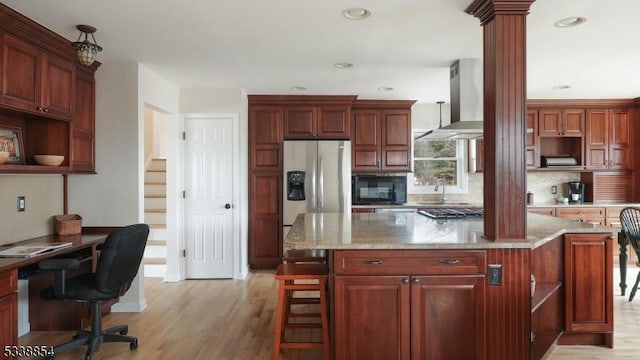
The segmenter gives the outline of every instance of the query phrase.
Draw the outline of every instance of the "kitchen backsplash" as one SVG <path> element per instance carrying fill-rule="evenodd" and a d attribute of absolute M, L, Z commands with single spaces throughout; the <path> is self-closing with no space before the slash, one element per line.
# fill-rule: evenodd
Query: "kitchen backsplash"
<path fill-rule="evenodd" d="M 527 175 L 528 190 L 534 194 L 534 205 L 539 204 L 544 205 L 556 202 L 556 197 L 560 196 L 566 192 L 566 183 L 580 180 L 580 174 L 573 172 L 549 172 L 529 172 Z M 447 201 L 452 202 L 467 202 L 477 204 L 483 203 L 483 173 L 469 173 L 468 184 L 469 193 L 461 194 L 450 193 L 446 194 Z M 438 201 L 441 196 L 438 194 L 408 194 L 408 203 Z M 551 194 L 551 186 L 557 186 L 557 195 Z"/>

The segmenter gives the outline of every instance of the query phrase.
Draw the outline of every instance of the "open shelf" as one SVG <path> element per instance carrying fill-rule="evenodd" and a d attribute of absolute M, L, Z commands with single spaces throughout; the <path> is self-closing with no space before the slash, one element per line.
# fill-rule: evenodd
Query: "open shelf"
<path fill-rule="evenodd" d="M 558 282 L 556 283 L 536 283 L 536 288 L 532 300 L 532 304 L 531 313 L 535 312 L 539 306 L 545 302 L 550 296 L 554 294 L 554 292 L 558 291 L 562 285 L 562 283 Z"/>

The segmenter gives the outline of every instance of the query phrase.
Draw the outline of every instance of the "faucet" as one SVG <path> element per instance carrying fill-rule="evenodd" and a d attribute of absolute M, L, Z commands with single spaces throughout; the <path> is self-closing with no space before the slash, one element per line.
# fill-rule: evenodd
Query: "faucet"
<path fill-rule="evenodd" d="M 438 178 L 434 191 L 438 191 L 440 186 L 442 186 L 442 194 L 440 199 L 440 203 L 443 204 L 444 204 L 447 199 L 446 200 L 445 191 L 445 180 L 441 178 L 439 180 Z"/>

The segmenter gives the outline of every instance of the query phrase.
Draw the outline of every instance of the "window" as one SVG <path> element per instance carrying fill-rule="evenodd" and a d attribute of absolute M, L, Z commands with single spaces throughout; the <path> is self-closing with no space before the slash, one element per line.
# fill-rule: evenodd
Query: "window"
<path fill-rule="evenodd" d="M 413 176 L 408 177 L 408 183 L 409 193 L 436 193 L 435 187 L 439 179 L 442 179 L 447 187 L 447 192 L 456 193 L 467 193 L 467 176 L 464 167 L 465 140 L 431 140 L 423 138 L 414 141 L 413 152 Z M 414 135 L 418 135 L 423 132 L 415 132 Z"/>

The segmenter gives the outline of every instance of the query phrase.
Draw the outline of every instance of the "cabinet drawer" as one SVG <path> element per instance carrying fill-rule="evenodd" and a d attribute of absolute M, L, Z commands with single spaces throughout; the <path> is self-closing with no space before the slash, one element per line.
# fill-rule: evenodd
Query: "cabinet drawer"
<path fill-rule="evenodd" d="M 580 208 L 556 208 L 556 216 L 559 217 L 571 219 L 580 219 L 591 218 L 589 219 L 604 217 L 605 215 L 605 208 L 601 207 L 584 207 Z"/>
<path fill-rule="evenodd" d="M 0 297 L 8 294 L 13 293 L 17 290 L 17 270 L 6 271 L 0 272 Z"/>
<path fill-rule="evenodd" d="M 536 214 L 552 216 L 555 216 L 556 213 L 555 208 L 551 207 L 540 207 L 538 208 L 529 208 L 528 207 L 527 212 Z"/>
<path fill-rule="evenodd" d="M 334 270 L 336 274 L 353 275 L 401 275 L 405 274 L 418 275 L 441 274 L 471 274 L 486 273 L 486 252 L 480 250 L 476 251 L 462 250 L 458 251 L 452 250 L 390 250 L 386 251 L 372 250 L 357 250 L 353 251 L 334 251 Z"/>
<path fill-rule="evenodd" d="M 606 210 L 606 217 L 609 218 L 618 218 L 619 221 L 620 213 L 624 207 L 617 206 L 619 207 L 607 207 Z"/>

